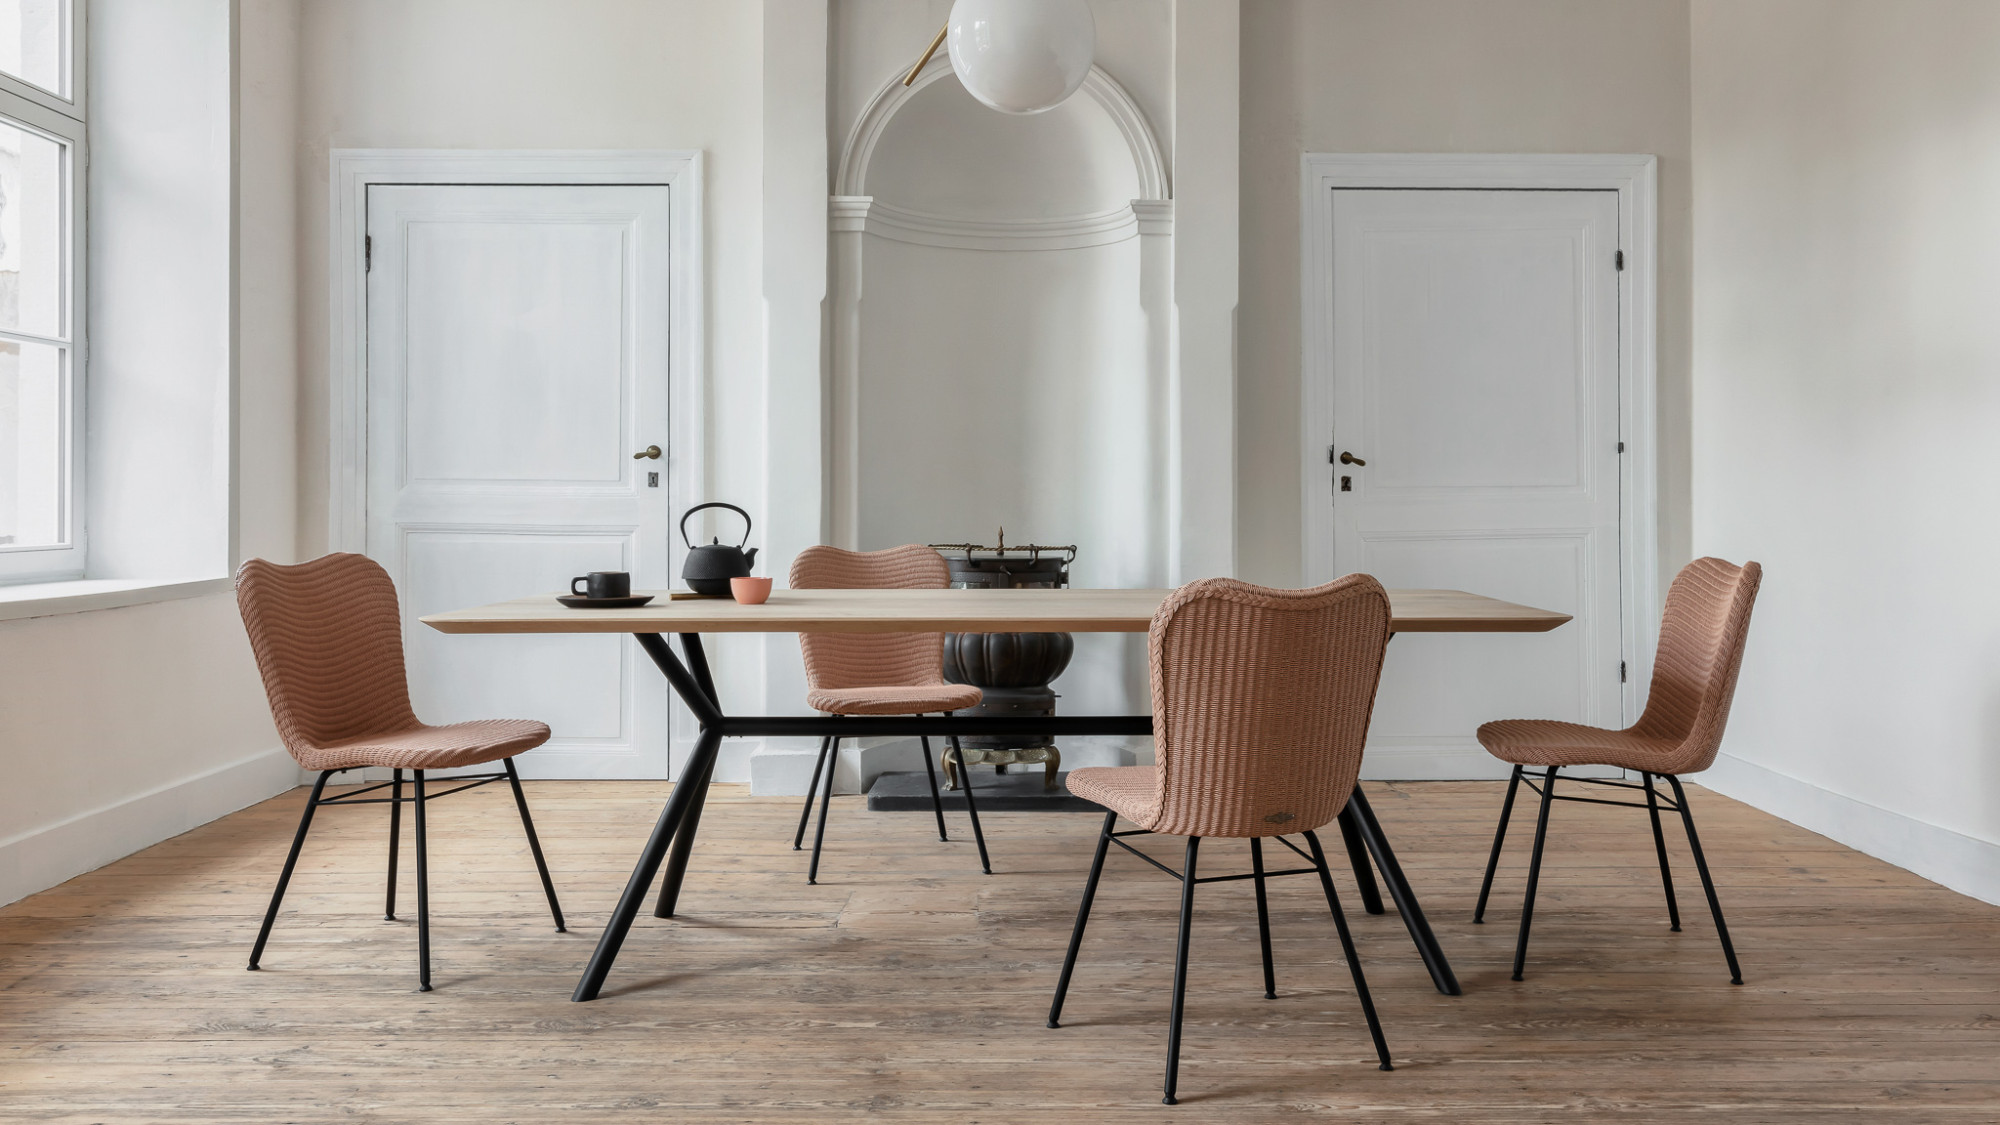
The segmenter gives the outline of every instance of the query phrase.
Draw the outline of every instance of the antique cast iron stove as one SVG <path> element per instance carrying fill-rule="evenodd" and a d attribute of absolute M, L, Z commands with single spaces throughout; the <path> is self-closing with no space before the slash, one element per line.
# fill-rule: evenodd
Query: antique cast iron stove
<path fill-rule="evenodd" d="M 978 686 L 984 695 L 980 705 L 955 712 L 959 716 L 1053 716 L 1057 696 L 1048 685 L 1063 672 L 1073 655 L 1073 640 L 1069 633 L 946 633 L 944 640 L 944 673 L 946 680 Z M 964 543 L 930 545 L 945 554 L 954 588 L 1066 588 L 1077 547 L 1032 544 L 1008 547 L 1001 527 L 995 546 Z M 1044 763 L 1044 789 L 1055 790 L 1061 755 L 1052 739 L 969 736 L 961 740 L 967 763 L 990 763 L 1002 774 L 1010 764 Z M 948 757 L 946 767 L 949 789 L 960 788 L 955 768 Z"/>

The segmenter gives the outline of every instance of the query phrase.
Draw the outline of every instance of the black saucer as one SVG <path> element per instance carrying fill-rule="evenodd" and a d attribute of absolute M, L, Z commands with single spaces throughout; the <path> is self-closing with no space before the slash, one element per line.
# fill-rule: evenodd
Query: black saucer
<path fill-rule="evenodd" d="M 566 607 L 580 609 L 615 609 L 636 608 L 651 602 L 655 595 L 646 594 L 607 598 L 595 598 L 573 595 L 558 595 L 558 601 Z"/>

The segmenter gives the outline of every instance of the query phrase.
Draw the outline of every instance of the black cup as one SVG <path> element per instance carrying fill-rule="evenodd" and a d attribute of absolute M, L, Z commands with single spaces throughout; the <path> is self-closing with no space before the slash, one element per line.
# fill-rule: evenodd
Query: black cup
<path fill-rule="evenodd" d="M 596 571 L 572 580 L 572 595 L 582 595 L 594 599 L 624 598 L 630 596 L 631 589 L 629 572 Z"/>

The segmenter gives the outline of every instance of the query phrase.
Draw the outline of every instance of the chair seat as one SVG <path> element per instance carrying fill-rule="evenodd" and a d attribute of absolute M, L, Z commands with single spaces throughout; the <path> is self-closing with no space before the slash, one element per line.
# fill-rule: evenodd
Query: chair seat
<path fill-rule="evenodd" d="M 311 770 L 374 767 L 430 770 L 481 764 L 508 758 L 540 745 L 552 736 L 547 724 L 532 720 L 503 719 L 470 721 L 438 726 L 427 725 L 400 732 L 365 737 L 320 748 L 298 755 L 302 765 Z"/>
<path fill-rule="evenodd" d="M 808 706 L 822 712 L 845 715 L 915 715 L 951 711 L 974 706 L 982 701 L 982 691 L 975 686 L 956 684 L 938 683 L 912 686 L 868 686 L 837 688 L 815 688 L 808 692 Z"/>
<path fill-rule="evenodd" d="M 1478 741 L 1494 756 L 1512 764 L 1528 766 L 1569 766 L 1602 765 L 1655 773 L 1678 773 L 1683 744 L 1680 739 L 1658 738 L 1553 720 L 1503 720 L 1486 723 L 1477 730 Z"/>
<path fill-rule="evenodd" d="M 1095 767 L 1072 770 L 1065 777 L 1067 788 L 1073 795 L 1096 804 L 1143 828 L 1148 828 L 1159 820 L 1161 788 L 1156 765 L 1116 767 Z"/>

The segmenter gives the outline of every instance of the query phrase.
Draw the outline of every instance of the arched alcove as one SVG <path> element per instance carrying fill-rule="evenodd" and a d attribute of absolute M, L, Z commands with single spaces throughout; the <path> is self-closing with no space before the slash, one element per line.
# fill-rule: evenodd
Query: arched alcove
<path fill-rule="evenodd" d="M 843 155 L 834 207 L 833 343 L 835 540 L 867 550 L 907 542 L 992 541 L 999 526 L 1014 540 L 1080 546 L 1073 581 L 1082 586 L 1148 586 L 1166 582 L 1166 421 L 1170 205 L 1157 145 L 1131 98 L 1099 69 L 1081 92 L 1050 112 L 1025 118 L 998 114 L 977 103 L 942 65 L 909 89 L 889 83 L 861 117 Z M 1144 707 L 1143 645 L 1126 637 L 1079 638 L 1077 658 L 1058 685 L 1075 709 Z"/>

